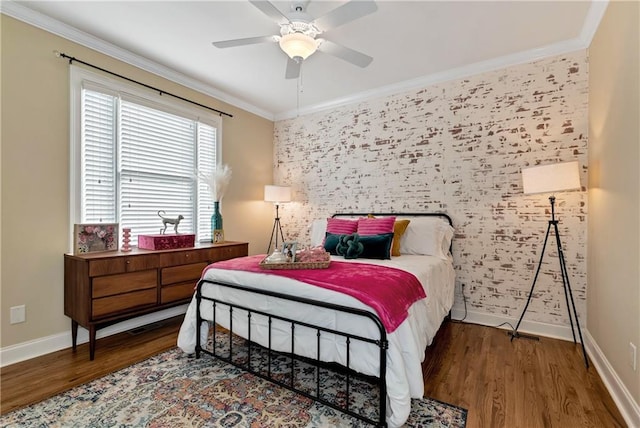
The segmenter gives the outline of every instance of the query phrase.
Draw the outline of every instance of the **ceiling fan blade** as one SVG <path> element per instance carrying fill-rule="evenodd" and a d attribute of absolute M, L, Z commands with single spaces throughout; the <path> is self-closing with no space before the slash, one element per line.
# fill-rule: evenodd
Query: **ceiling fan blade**
<path fill-rule="evenodd" d="M 274 21 L 279 24 L 284 24 L 290 22 L 288 18 L 278 9 L 270 2 L 265 0 L 250 0 L 250 3 L 253 5 Z"/>
<path fill-rule="evenodd" d="M 286 70 L 285 74 L 285 78 L 288 79 L 295 79 L 299 77 L 300 73 L 301 65 L 302 61 L 297 61 L 288 57 Z"/>
<path fill-rule="evenodd" d="M 353 64 L 363 68 L 368 66 L 372 62 L 373 58 L 360 52 L 327 40 L 323 40 L 318 49 L 321 52 L 335 56 Z"/>
<path fill-rule="evenodd" d="M 215 47 L 222 48 L 226 48 L 246 45 L 257 44 L 262 43 L 273 42 L 277 41 L 276 36 L 271 35 L 269 36 L 265 36 L 248 38 L 228 40 L 224 41 L 212 42 Z"/>
<path fill-rule="evenodd" d="M 367 15 L 376 11 L 377 7 L 376 3 L 372 0 L 352 0 L 340 6 L 327 13 L 327 14 L 316 19 L 312 22 L 323 32 L 342 25 L 346 23 Z"/>

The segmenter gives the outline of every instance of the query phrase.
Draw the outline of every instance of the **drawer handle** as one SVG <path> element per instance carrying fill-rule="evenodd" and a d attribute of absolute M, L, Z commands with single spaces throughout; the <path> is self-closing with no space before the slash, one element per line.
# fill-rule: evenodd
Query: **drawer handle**
<path fill-rule="evenodd" d="M 127 259 L 126 264 L 130 264 L 130 260 L 128 260 Z"/>

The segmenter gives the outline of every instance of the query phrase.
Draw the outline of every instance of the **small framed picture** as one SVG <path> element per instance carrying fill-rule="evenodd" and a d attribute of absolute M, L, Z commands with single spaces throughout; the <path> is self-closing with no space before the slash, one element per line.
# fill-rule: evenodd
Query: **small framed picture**
<path fill-rule="evenodd" d="M 118 251 L 118 223 L 108 224 L 104 223 L 98 224 L 74 224 L 74 254 L 79 254 L 108 251 Z"/>
<path fill-rule="evenodd" d="M 297 246 L 297 242 L 295 241 L 285 241 L 282 248 L 282 252 L 287 258 L 287 262 L 295 262 Z"/>
<path fill-rule="evenodd" d="M 224 237 L 224 233 L 223 229 L 216 229 L 214 230 L 213 231 L 213 237 L 212 242 L 215 244 L 219 244 L 224 242 L 225 241 Z"/>

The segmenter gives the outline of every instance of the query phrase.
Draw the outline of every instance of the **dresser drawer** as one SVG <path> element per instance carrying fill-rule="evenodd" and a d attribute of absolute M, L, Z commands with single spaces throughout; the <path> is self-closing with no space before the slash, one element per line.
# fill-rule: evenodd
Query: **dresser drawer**
<path fill-rule="evenodd" d="M 92 283 L 92 295 L 93 299 L 108 296 L 115 296 L 124 293 L 151 288 L 156 289 L 157 285 L 157 270 L 146 270 L 142 271 L 122 274 L 104 276 L 93 278 Z"/>
<path fill-rule="evenodd" d="M 127 272 L 131 272 L 136 271 L 152 269 L 159 267 L 159 255 L 155 254 L 150 255 L 144 255 L 130 256 L 126 257 L 125 263 Z"/>
<path fill-rule="evenodd" d="M 89 272 L 90 277 L 123 273 L 126 271 L 126 261 L 124 257 L 122 258 L 115 258 L 92 260 L 88 262 Z"/>
<path fill-rule="evenodd" d="M 186 265 L 172 267 L 168 267 L 161 269 L 161 286 L 192 280 L 195 282 L 199 279 L 204 269 L 208 264 L 204 262 L 202 263 L 197 263 Z"/>
<path fill-rule="evenodd" d="M 181 300 L 191 299 L 195 291 L 195 287 L 197 283 L 197 279 L 191 282 L 188 282 L 162 287 L 161 294 L 161 304 L 163 304 Z"/>
<path fill-rule="evenodd" d="M 117 313 L 128 310 L 147 305 L 155 305 L 157 302 L 157 290 L 153 288 L 149 289 L 95 299 L 92 302 L 92 318 L 94 319 L 106 316 L 113 313 Z"/>
<path fill-rule="evenodd" d="M 143 270 L 154 269 L 159 266 L 159 257 L 156 253 L 149 255 L 141 255 L 120 257 L 116 257 L 104 259 L 91 260 L 89 263 L 89 276 L 91 277 L 138 271 Z"/>
<path fill-rule="evenodd" d="M 211 262 L 226 260 L 233 258 L 247 256 L 248 254 L 248 244 L 243 245 L 226 246 L 217 248 L 209 250 L 209 256 L 208 260 Z"/>
<path fill-rule="evenodd" d="M 193 250 L 189 250 L 176 252 L 164 253 L 160 255 L 160 267 L 174 266 L 201 262 L 205 262 L 209 260 L 208 255 L 208 249 L 195 249 Z"/>

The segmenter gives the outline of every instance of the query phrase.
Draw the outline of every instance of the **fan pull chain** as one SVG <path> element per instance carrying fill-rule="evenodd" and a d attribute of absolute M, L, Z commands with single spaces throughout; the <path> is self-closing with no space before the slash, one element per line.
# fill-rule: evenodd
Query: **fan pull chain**
<path fill-rule="evenodd" d="M 299 112 L 300 108 L 300 94 L 301 94 L 303 90 L 302 76 L 302 72 L 303 68 L 301 63 L 300 66 L 300 70 L 297 82 L 297 114 L 296 118 L 300 116 Z"/>

